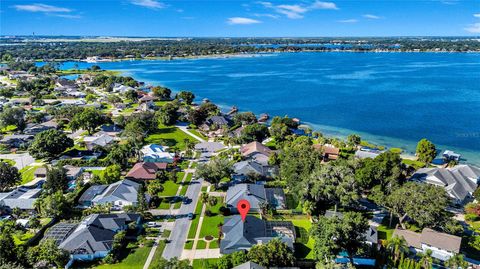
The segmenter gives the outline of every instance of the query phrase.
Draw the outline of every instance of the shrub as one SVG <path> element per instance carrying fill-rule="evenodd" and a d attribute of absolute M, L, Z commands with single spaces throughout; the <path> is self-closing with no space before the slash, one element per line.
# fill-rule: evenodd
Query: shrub
<path fill-rule="evenodd" d="M 208 218 L 209 217 L 213 215 L 211 211 L 207 209 L 205 212 L 205 214 Z"/>
<path fill-rule="evenodd" d="M 229 216 L 231 214 L 230 209 L 224 206 L 221 206 L 219 209 L 220 213 L 224 216 Z"/>

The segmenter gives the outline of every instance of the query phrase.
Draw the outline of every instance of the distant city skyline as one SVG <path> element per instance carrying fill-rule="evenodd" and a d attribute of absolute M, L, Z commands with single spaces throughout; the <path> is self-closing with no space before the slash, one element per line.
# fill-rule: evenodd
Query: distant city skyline
<path fill-rule="evenodd" d="M 1 0 L 0 5 L 0 35 L 58 35 L 174 37 L 305 37 L 326 36 L 330 37 L 373 36 L 480 36 L 480 2 L 473 0 L 388 1 L 384 0 L 348 1 L 344 0 L 332 1 L 309 0 L 287 1 L 169 1 L 147 0 L 65 1 L 43 0 Z"/>

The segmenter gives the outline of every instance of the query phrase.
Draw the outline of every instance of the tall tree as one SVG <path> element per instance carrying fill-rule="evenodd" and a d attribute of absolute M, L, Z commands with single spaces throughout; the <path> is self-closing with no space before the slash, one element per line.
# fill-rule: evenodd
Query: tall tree
<path fill-rule="evenodd" d="M 162 106 L 159 111 L 157 111 L 155 116 L 157 117 L 159 124 L 170 126 L 170 125 L 174 125 L 178 119 L 178 115 L 177 112 L 178 106 L 173 102 L 169 102 Z"/>
<path fill-rule="evenodd" d="M 21 177 L 19 172 L 17 168 L 13 166 L 8 163 L 2 162 L 0 162 L 0 191 L 4 191 L 16 185 L 21 182 Z"/>
<path fill-rule="evenodd" d="M 190 105 L 193 101 L 195 99 L 195 95 L 192 92 L 188 91 L 182 91 L 177 94 L 177 97 L 183 100 L 186 104 Z"/>
<path fill-rule="evenodd" d="M 249 125 L 245 126 L 241 133 L 240 139 L 242 143 L 249 143 L 255 141 L 260 142 L 267 138 L 269 132 L 267 127 L 265 125 L 257 123 L 256 123 Z"/>
<path fill-rule="evenodd" d="M 151 88 L 154 96 L 158 97 L 163 100 L 167 100 L 171 99 L 170 94 L 171 96 L 171 91 L 169 88 L 158 86 Z"/>
<path fill-rule="evenodd" d="M 418 158 L 418 160 L 427 163 L 431 163 L 436 156 L 436 148 L 434 144 L 428 140 L 424 138 L 425 139 L 422 139 L 418 142 L 416 150 L 416 154 Z"/>
<path fill-rule="evenodd" d="M 59 191 L 54 193 L 38 199 L 35 201 L 35 205 L 39 213 L 44 217 L 58 217 L 65 213 L 69 208 L 69 204 L 67 200 L 61 191 Z"/>
<path fill-rule="evenodd" d="M 203 178 L 207 181 L 213 184 L 217 188 L 219 183 L 221 179 L 226 177 L 229 178 L 233 171 L 231 163 L 226 159 L 219 158 L 215 158 L 208 163 L 204 164 L 199 164 L 196 170 L 196 174 L 197 178 Z"/>
<path fill-rule="evenodd" d="M 387 240 L 387 244 L 386 247 L 389 252 L 393 255 L 393 260 L 395 265 L 400 258 L 402 254 L 408 254 L 409 250 L 406 240 L 402 237 L 397 236 L 393 236 L 393 237 Z"/>
<path fill-rule="evenodd" d="M 308 180 L 301 185 L 307 190 L 308 199 L 311 199 L 317 203 L 335 204 L 335 209 L 339 206 L 351 206 L 359 197 L 359 189 L 355 180 L 353 169 L 342 162 L 330 162 L 326 164 L 318 166 L 312 173 Z"/>
<path fill-rule="evenodd" d="M 315 244 L 314 253 L 315 257 L 318 261 L 331 259 L 337 255 L 342 250 L 346 251 L 352 264 L 353 264 L 353 258 L 363 246 L 365 239 L 365 233 L 368 228 L 368 222 L 359 212 L 346 212 L 341 219 L 335 216 L 336 217 L 329 218 L 321 217 L 317 223 L 312 229 L 311 233 L 315 240 Z"/>
<path fill-rule="evenodd" d="M 28 149 L 29 153 L 36 159 L 51 158 L 58 156 L 58 155 L 74 145 L 73 140 L 65 135 L 62 131 L 51 129 L 38 133 L 31 144 Z"/>
<path fill-rule="evenodd" d="M 466 268 L 468 267 L 468 261 L 467 263 L 464 259 L 464 256 L 461 254 L 455 254 L 446 261 L 445 260 L 445 265 L 446 267 L 451 269 Z"/>
<path fill-rule="evenodd" d="M 25 112 L 23 108 L 15 107 L 6 107 L 0 114 L 0 127 L 3 128 L 7 127 L 8 125 L 12 125 L 16 126 L 18 130 L 22 131 L 25 129 L 26 125 L 25 116 Z"/>
<path fill-rule="evenodd" d="M 293 265 L 295 259 L 292 251 L 286 244 L 282 242 L 278 239 L 273 239 L 266 244 L 262 244 L 254 245 L 247 254 L 248 260 L 259 264 L 266 267 L 284 267 Z"/>
<path fill-rule="evenodd" d="M 67 170 L 60 166 L 56 166 L 49 169 L 47 169 L 47 172 L 45 184 L 44 183 L 43 188 L 47 190 L 51 193 L 59 191 L 63 192 L 64 191 L 68 189 L 68 181 L 66 171 Z"/>
<path fill-rule="evenodd" d="M 91 108 L 87 108 L 82 111 L 82 112 L 75 115 L 70 123 L 70 127 L 72 130 L 76 130 L 83 129 L 87 130 L 89 134 L 92 134 L 96 128 L 104 123 L 105 123 L 105 119 L 101 112 L 95 109 Z"/>
<path fill-rule="evenodd" d="M 103 169 L 102 176 L 102 182 L 105 184 L 110 184 L 116 182 L 120 180 L 121 172 L 121 166 L 117 164 L 113 164 L 106 167 L 104 171 Z"/>
<path fill-rule="evenodd" d="M 145 195 L 144 186 L 141 184 L 140 183 L 137 193 L 137 208 L 138 212 L 144 213 L 147 209 L 148 211 L 148 205 L 147 200 Z"/>
<path fill-rule="evenodd" d="M 38 262 L 45 262 L 51 266 L 55 266 L 60 268 L 65 266 L 69 259 L 69 253 L 66 251 L 58 247 L 54 240 L 49 239 L 43 241 L 38 245 L 28 249 L 27 255 L 29 262 L 33 265 Z"/>

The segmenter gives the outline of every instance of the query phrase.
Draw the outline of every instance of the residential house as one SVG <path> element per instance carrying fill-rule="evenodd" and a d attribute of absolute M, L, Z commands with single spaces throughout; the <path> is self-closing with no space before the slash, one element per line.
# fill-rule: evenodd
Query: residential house
<path fill-rule="evenodd" d="M 127 205 L 137 206 L 138 191 L 140 184 L 130 180 L 126 179 L 121 181 L 116 182 L 109 185 L 96 185 L 92 186 L 85 191 L 79 199 L 80 206 L 84 207 L 88 207 L 100 204 L 104 205 L 109 204 L 115 207 L 122 208 Z M 147 195 L 147 201 L 149 198 Z"/>
<path fill-rule="evenodd" d="M 449 162 L 450 161 L 460 161 L 461 155 L 450 150 L 445 150 L 442 155 L 445 160 L 445 161 Z"/>
<path fill-rule="evenodd" d="M 131 90 L 135 90 L 135 88 L 128 86 L 123 85 L 118 83 L 115 83 L 112 88 L 112 92 L 117 93 L 125 93 Z"/>
<path fill-rule="evenodd" d="M 150 162 L 169 163 L 173 163 L 176 156 L 172 153 L 168 152 L 168 147 L 156 144 L 150 144 L 145 146 L 141 149 L 141 151 L 144 163 L 145 162 Z"/>
<path fill-rule="evenodd" d="M 267 203 L 271 206 L 277 209 L 285 209 L 285 196 L 281 188 L 266 188 L 262 185 L 254 184 L 236 184 L 228 188 L 226 196 L 226 204 L 232 213 L 238 213 L 237 205 L 240 200 L 247 200 L 250 204 L 250 208 L 249 212 L 260 212 L 261 208 L 260 205 L 263 203 Z"/>
<path fill-rule="evenodd" d="M 112 137 L 118 137 L 123 130 L 121 128 L 114 124 L 105 124 L 101 126 L 100 127 L 100 132 L 102 132 Z"/>
<path fill-rule="evenodd" d="M 115 139 L 107 134 L 101 133 L 101 134 L 94 136 L 85 136 L 83 140 L 88 150 L 93 150 L 95 146 L 105 147 L 106 146 L 115 140 Z"/>
<path fill-rule="evenodd" d="M 23 132 L 24 134 L 29 135 L 35 135 L 41 132 L 52 129 L 57 129 L 58 127 L 58 125 L 55 120 L 52 120 L 38 124 L 28 124 Z"/>
<path fill-rule="evenodd" d="M 70 165 L 66 165 L 62 167 L 66 170 L 67 179 L 70 181 L 75 181 L 83 172 L 83 167 L 79 167 Z"/>
<path fill-rule="evenodd" d="M 14 135 L 4 136 L 0 141 L 1 144 L 7 145 L 11 147 L 19 148 L 26 147 L 33 141 L 34 137 L 33 135 L 16 134 Z"/>
<path fill-rule="evenodd" d="M 208 128 L 210 130 L 224 129 L 227 128 L 231 125 L 232 121 L 227 117 L 223 115 L 218 115 L 220 116 L 212 116 L 206 119 L 205 124 Z"/>
<path fill-rule="evenodd" d="M 75 261 L 90 261 L 106 257 L 112 248 L 115 234 L 128 228 L 129 223 L 136 223 L 139 227 L 142 217 L 138 214 L 119 213 L 121 214 L 93 214 L 86 217 L 79 224 L 61 223 L 50 228 L 45 235 L 45 239 L 53 239 L 58 243 L 58 247 L 67 251 L 70 253 L 70 259 L 67 268 Z"/>
<path fill-rule="evenodd" d="M 462 238 L 460 237 L 444 233 L 438 232 L 428 228 L 424 228 L 421 233 L 417 233 L 412 231 L 398 228 L 394 230 L 393 236 L 403 237 L 406 241 L 411 250 L 415 253 L 424 253 L 428 250 L 432 250 L 432 257 L 443 261 L 447 260 L 454 255 L 460 253 L 460 249 Z"/>
<path fill-rule="evenodd" d="M 373 159 L 379 155 L 380 153 L 381 155 L 381 151 L 377 150 L 365 149 L 360 149 L 355 152 L 355 157 L 361 159 L 369 158 Z"/>
<path fill-rule="evenodd" d="M 268 166 L 263 165 L 253 160 L 248 160 L 244 161 L 238 162 L 233 165 L 233 173 L 232 178 L 234 182 L 238 183 L 247 180 L 250 175 L 256 178 L 268 178 L 272 177 L 276 172 L 276 167 Z"/>
<path fill-rule="evenodd" d="M 237 251 L 248 250 L 254 245 L 267 243 L 273 239 L 278 238 L 289 246 L 293 251 L 293 244 L 295 241 L 295 229 L 293 224 L 288 221 L 265 221 L 254 216 L 247 215 L 244 222 L 239 215 L 233 215 L 235 216 L 225 217 L 224 225 L 221 228 L 223 234 L 223 238 L 220 242 L 220 254 L 229 254 Z"/>
<path fill-rule="evenodd" d="M 14 208 L 18 208 L 22 210 L 32 211 L 35 210 L 34 204 L 40 195 L 42 188 L 35 188 L 20 187 L 10 192 L 0 193 L 0 206 L 6 207 L 13 211 Z"/>
<path fill-rule="evenodd" d="M 323 159 L 326 163 L 328 161 L 337 160 L 339 156 L 340 150 L 332 145 L 324 145 L 316 144 L 312 146 L 317 150 L 319 150 L 321 151 L 323 156 Z"/>
<path fill-rule="evenodd" d="M 136 163 L 133 168 L 129 171 L 125 177 L 126 178 L 139 181 L 144 180 L 153 180 L 157 178 L 157 172 L 162 170 L 166 170 L 167 168 L 167 163 L 149 162 L 143 162 L 139 163 Z"/>
<path fill-rule="evenodd" d="M 476 190 L 480 181 L 480 168 L 469 165 L 458 165 L 452 168 L 422 168 L 416 171 L 411 180 L 443 187 L 451 199 L 458 204 L 464 204 L 470 200 L 474 191 Z"/>
<path fill-rule="evenodd" d="M 255 141 L 241 146 L 240 151 L 243 157 L 252 159 L 263 165 L 268 165 L 268 160 L 272 153 L 273 155 L 273 151 L 264 145 L 259 142 Z"/>
<path fill-rule="evenodd" d="M 55 86 L 61 88 L 70 88 L 74 89 L 78 88 L 78 86 L 75 82 L 75 81 L 67 79 L 61 78 L 56 81 Z"/>

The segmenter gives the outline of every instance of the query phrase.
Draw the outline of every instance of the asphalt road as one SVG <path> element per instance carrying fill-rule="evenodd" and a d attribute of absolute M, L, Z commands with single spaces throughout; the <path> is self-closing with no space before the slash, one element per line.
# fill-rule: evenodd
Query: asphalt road
<path fill-rule="evenodd" d="M 189 229 L 192 221 L 185 217 L 175 220 L 174 226 L 170 235 L 169 240 L 170 241 L 166 246 L 163 253 L 163 258 L 168 259 L 175 257 L 180 257 L 182 253 L 188 234 Z M 187 205 L 182 204 L 182 205 L 177 215 L 186 215 L 189 213 L 194 213 L 195 209 L 201 190 L 203 179 L 198 179 L 191 182 L 186 192 L 186 196 L 193 200 Z M 196 216 L 197 218 L 200 216 Z"/>

